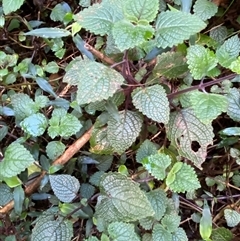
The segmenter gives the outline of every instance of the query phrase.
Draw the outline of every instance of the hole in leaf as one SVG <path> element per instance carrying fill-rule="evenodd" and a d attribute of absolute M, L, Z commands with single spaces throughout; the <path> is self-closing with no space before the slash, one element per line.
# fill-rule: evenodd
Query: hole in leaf
<path fill-rule="evenodd" d="M 192 141 L 191 145 L 191 149 L 195 152 L 197 152 L 201 146 L 200 145 L 197 141 Z"/>

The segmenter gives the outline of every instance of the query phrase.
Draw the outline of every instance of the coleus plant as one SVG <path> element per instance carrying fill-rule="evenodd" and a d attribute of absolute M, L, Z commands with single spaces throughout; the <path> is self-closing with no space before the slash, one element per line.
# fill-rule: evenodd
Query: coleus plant
<path fill-rule="evenodd" d="M 47 97 L 37 95 L 34 101 L 24 94 L 16 94 L 11 97 L 11 104 L 18 124 L 26 134 L 25 138 L 42 136 L 47 129 L 48 136 L 52 139 L 56 137 L 68 138 L 82 131 L 86 122 L 83 117 L 83 112 L 95 117 L 91 133 L 89 153 L 81 159 L 83 164 L 98 164 L 99 171 L 90 177 L 89 183 L 80 184 L 77 178 L 66 174 L 53 174 L 62 167 L 53 168 L 50 164 L 39 163 L 50 174 L 47 178 L 54 193 L 60 202 L 58 207 L 48 210 L 38 218 L 32 234 L 32 240 L 49 239 L 54 235 L 48 230 L 54 228 L 55 240 L 70 240 L 73 234 L 72 223 L 67 219 L 71 216 L 75 218 L 79 217 L 87 219 L 88 230 L 94 223 L 101 234 L 101 240 L 188 240 L 185 232 L 180 226 L 180 217 L 178 213 L 178 201 L 167 198 L 167 189 L 174 193 L 192 193 L 201 186 L 194 168 L 201 169 L 206 159 L 208 146 L 213 144 L 214 135 L 212 122 L 225 111 L 233 121 L 239 121 L 239 105 L 236 101 L 240 95 L 238 89 L 232 87 L 231 81 L 239 81 L 236 77 L 240 72 L 239 63 L 240 42 L 238 36 L 232 33 L 231 37 L 225 27 L 212 28 L 209 35 L 199 33 L 207 27 L 206 20 L 215 15 L 218 9 L 215 4 L 206 0 L 196 1 L 193 7 L 193 14 L 190 13 L 191 1 L 182 1 L 181 9 L 176 9 L 159 0 L 104 0 L 100 3 L 90 4 L 80 12 L 72 16 L 75 22 L 71 25 L 73 41 L 83 53 L 83 58 L 77 58 L 68 64 L 63 81 L 69 85 L 77 86 L 77 91 L 71 104 L 63 102 L 51 103 Z M 20 143 L 14 142 L 6 149 L 4 160 L 0 164 L 0 177 L 7 183 L 35 162 L 32 154 Z M 127 150 L 136 151 L 136 162 L 140 165 L 133 179 L 127 170 L 120 166 L 118 172 L 107 172 L 112 163 L 114 152 L 122 156 Z M 212 229 L 211 213 L 205 201 L 200 227 L 200 234 L 205 241 L 217 234 Z M 47 38 L 60 38 L 72 35 L 68 30 L 55 28 L 38 28 L 25 34 Z M 48 159 L 55 160 L 65 149 L 65 145 L 60 141 L 51 141 L 46 148 Z M 95 46 L 85 43 L 77 33 L 82 28 L 97 36 Z M 166 135 L 157 144 L 146 138 L 148 130 L 153 135 L 165 128 Z M 50 105 L 54 107 L 50 120 L 39 111 Z M 94 213 L 89 204 L 94 198 L 96 188 L 100 189 Z M 137 183 L 149 178 L 149 173 L 157 182 L 147 182 L 145 186 Z M 14 198 L 8 186 L 4 185 L 3 190 L 9 195 L 6 202 Z M 227 76 L 219 77 L 223 68 L 234 73 Z M 81 202 L 73 202 L 79 190 L 82 197 Z M 87 241 L 99 240 L 98 237 L 91 236 L 89 231 Z M 39 86 L 43 89 L 43 80 L 34 78 L 40 82 Z M 70 104 L 75 112 L 68 113 Z M 178 90 L 173 89 L 178 81 Z M 45 85 L 45 91 L 52 88 Z M 224 229 L 217 232 L 228 232 Z M 161 183 L 161 187 L 157 187 L 157 183 Z"/>

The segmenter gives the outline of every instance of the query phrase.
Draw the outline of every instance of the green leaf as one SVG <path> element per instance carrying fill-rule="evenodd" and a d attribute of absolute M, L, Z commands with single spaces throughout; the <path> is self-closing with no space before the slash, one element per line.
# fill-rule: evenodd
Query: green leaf
<path fill-rule="evenodd" d="M 157 47 L 163 47 L 161 48 L 171 47 L 180 43 L 189 38 L 190 36 L 195 34 L 199 32 L 206 27 L 206 25 L 201 19 L 196 16 L 186 13 L 174 11 L 167 11 L 159 14 L 159 15 L 156 22 L 156 39 Z"/>
<path fill-rule="evenodd" d="M 21 127 L 25 132 L 34 137 L 41 136 L 45 131 L 47 127 L 48 123 L 48 121 L 44 115 L 40 113 L 36 113 L 38 114 L 34 114 L 24 119 L 20 124 Z"/>
<path fill-rule="evenodd" d="M 46 79 L 39 77 L 38 77 L 35 79 L 40 88 L 50 94 L 56 98 L 57 98 L 57 96 L 53 90 L 52 86 L 50 84 Z"/>
<path fill-rule="evenodd" d="M 11 143 L 7 148 L 5 152 L 4 158 L 2 162 L 0 162 L 0 176 L 7 177 L 11 177 L 15 176 L 19 174 L 32 164 L 35 160 L 31 154 L 25 147 L 18 143 Z"/>
<path fill-rule="evenodd" d="M 65 146 L 62 142 L 58 141 L 52 141 L 48 143 L 46 147 L 46 151 L 47 155 L 49 158 L 49 159 L 54 160 L 58 158 L 58 157 L 62 155 L 65 150 L 66 147 Z"/>
<path fill-rule="evenodd" d="M 125 81 L 121 74 L 114 70 L 100 63 L 95 62 L 88 60 L 78 61 L 74 62 L 68 70 L 63 79 L 63 81 L 68 83 L 72 85 L 78 85 L 77 97 L 77 101 L 79 105 L 87 104 L 88 103 L 102 100 L 107 99 L 112 96 L 120 88 L 121 84 Z"/>
<path fill-rule="evenodd" d="M 187 237 L 186 233 L 183 228 L 179 228 L 174 232 L 172 234 L 172 241 L 188 241 L 188 237 Z"/>
<path fill-rule="evenodd" d="M 210 32 L 210 37 L 219 43 L 222 44 L 223 41 L 227 38 L 228 34 L 228 28 L 227 30 L 226 26 L 220 26 L 216 28 L 213 28 Z"/>
<path fill-rule="evenodd" d="M 202 212 L 202 216 L 200 220 L 200 234 L 204 241 L 205 240 L 209 240 L 210 237 L 212 232 L 212 218 L 211 214 L 210 209 L 206 200 L 205 198 L 204 200 L 204 204 Z"/>
<path fill-rule="evenodd" d="M 36 96 L 35 99 L 35 104 L 38 109 L 46 107 L 49 102 L 49 101 L 48 97 L 41 95 L 40 96 Z"/>
<path fill-rule="evenodd" d="M 174 164 L 174 165 L 168 174 L 166 181 L 166 183 L 168 186 L 172 184 L 175 180 L 176 178 L 176 174 L 182 167 L 183 163 L 182 162 L 178 162 Z"/>
<path fill-rule="evenodd" d="M 117 3 L 117 1 L 112 1 L 111 5 L 105 1 L 106 2 L 104 2 L 100 4 L 94 4 L 75 15 L 75 20 L 84 28 L 97 35 L 101 35 L 102 36 L 110 33 L 112 28 L 113 24 L 114 23 L 124 18 L 123 17 L 122 7 L 118 5 L 124 4 L 124 0 L 123 3 Z"/>
<path fill-rule="evenodd" d="M 232 63 L 239 55 L 240 51 L 240 41 L 237 34 L 224 42 L 220 48 L 216 50 L 216 56 L 220 64 L 224 67 L 228 68 Z"/>
<path fill-rule="evenodd" d="M 45 38 L 60 38 L 70 36 L 71 34 L 68 30 L 62 29 L 55 27 L 54 28 L 50 27 L 48 28 L 41 28 L 32 30 L 23 34 L 26 35 L 35 36 Z"/>
<path fill-rule="evenodd" d="M 66 14 L 71 12 L 71 10 L 69 6 L 65 3 L 63 1 L 63 3 L 55 5 L 55 6 L 52 10 L 50 16 L 51 20 L 56 21 L 64 22 L 64 18 Z"/>
<path fill-rule="evenodd" d="M 7 134 L 8 132 L 8 126 L 2 125 L 1 123 L 0 130 L 0 141 L 2 141 Z"/>
<path fill-rule="evenodd" d="M 109 100 L 105 100 L 93 102 L 89 104 L 85 107 L 85 110 L 90 114 L 95 114 L 96 111 L 102 111 L 106 110 L 106 103 L 109 102 L 110 102 L 116 106 L 119 106 L 124 102 L 125 98 L 124 93 L 122 92 L 117 92 L 111 97 L 107 99 Z"/>
<path fill-rule="evenodd" d="M 59 69 L 58 64 L 56 62 L 52 61 L 48 63 L 46 63 L 48 64 L 44 66 L 44 69 L 46 72 L 54 74 L 54 73 L 58 73 Z"/>
<path fill-rule="evenodd" d="M 54 193 L 60 201 L 69 203 L 70 202 L 76 197 L 80 187 L 80 184 L 78 180 L 73 176 L 65 174 L 60 174 L 62 175 L 50 175 L 49 177 L 50 183 Z"/>
<path fill-rule="evenodd" d="M 144 233 L 142 237 L 142 241 L 152 241 L 152 234 L 148 233 Z"/>
<path fill-rule="evenodd" d="M 240 222 L 240 215 L 237 211 L 230 209 L 225 209 L 224 212 L 224 216 L 226 220 L 228 227 L 236 227 Z"/>
<path fill-rule="evenodd" d="M 113 240 L 118 241 L 124 241 L 128 240 L 135 241 L 140 241 L 140 239 L 136 233 L 135 232 L 134 228 L 135 228 L 133 224 L 129 224 L 121 222 L 112 222 L 108 227 L 108 231 L 109 235 Z"/>
<path fill-rule="evenodd" d="M 23 5 L 24 1 L 25 0 L 2 0 L 2 5 L 4 14 L 6 15 L 17 10 Z"/>
<path fill-rule="evenodd" d="M 142 160 L 142 164 L 148 172 L 152 174 L 155 178 L 159 180 L 163 180 L 165 178 L 166 174 L 166 169 L 171 163 L 171 158 L 167 155 L 163 153 L 158 153 L 154 155 L 152 155 L 147 157 Z"/>
<path fill-rule="evenodd" d="M 91 0 L 79 0 L 79 5 L 83 7 L 89 7 L 91 4 Z"/>
<path fill-rule="evenodd" d="M 48 129 L 48 133 L 52 139 L 59 135 L 66 138 L 71 136 L 75 134 L 82 128 L 82 124 L 80 122 L 76 117 L 71 114 L 67 113 L 65 109 L 54 109 L 53 114 L 52 112 L 52 117 L 49 121 L 49 125 L 50 125 Z"/>
<path fill-rule="evenodd" d="M 200 121 L 206 124 L 210 123 L 219 116 L 222 112 L 226 112 L 227 111 L 228 103 L 226 96 L 215 94 L 199 92 L 194 92 L 190 97 L 190 102 L 196 116 Z"/>
<path fill-rule="evenodd" d="M 135 221 L 144 218 L 148 216 L 153 216 L 154 212 L 152 208 L 150 203 L 145 195 L 145 193 L 140 189 L 138 184 L 129 179 L 124 175 L 117 173 L 107 173 L 102 175 L 100 183 L 100 190 L 101 194 L 98 199 L 98 203 L 96 207 L 96 216 L 102 218 L 108 222 L 118 221 L 122 221 L 126 222 Z"/>
<path fill-rule="evenodd" d="M 218 9 L 217 5 L 214 3 L 207 0 L 197 0 L 195 3 L 193 8 L 194 10 L 195 15 L 196 15 L 201 19 L 204 21 L 211 18 L 212 17 L 217 13 Z"/>
<path fill-rule="evenodd" d="M 212 235 L 211 237 L 213 241 L 232 241 L 233 237 L 233 236 L 232 232 L 228 229 L 223 227 L 220 227 L 212 230 Z"/>
<path fill-rule="evenodd" d="M 5 184 L 4 183 L 0 183 L 0 194 L 1 192 L 0 199 L 0 206 L 4 206 L 12 200 L 13 200 L 13 194 L 10 187 L 9 187 Z"/>
<path fill-rule="evenodd" d="M 16 118 L 20 120 L 21 120 L 31 115 L 36 113 L 38 110 L 38 109 L 34 102 L 28 95 L 21 93 L 17 94 L 16 94 L 11 97 L 11 103 L 13 107 L 15 114 Z"/>
<path fill-rule="evenodd" d="M 13 192 L 14 204 L 14 211 L 17 213 L 15 214 L 21 215 L 23 207 L 23 205 L 25 198 L 25 194 L 23 189 L 22 186 L 19 186 L 15 187 Z"/>
<path fill-rule="evenodd" d="M 240 62 L 240 57 L 238 57 L 237 60 L 234 61 L 230 64 L 229 69 L 238 74 L 240 74 L 240 66 L 239 68 Z"/>
<path fill-rule="evenodd" d="M 136 23 L 142 20 L 144 20 L 147 22 L 152 22 L 155 18 L 157 14 L 159 6 L 159 1 L 157 0 L 150 0 L 152 1 L 146 0 L 128 0 L 125 5 L 124 8 L 124 15 L 127 19 Z"/>
<path fill-rule="evenodd" d="M 6 178 L 6 177 L 3 179 L 6 184 L 11 188 L 12 188 L 22 185 L 22 181 L 16 176 L 12 176 L 14 177 Z"/>
<path fill-rule="evenodd" d="M 229 93 L 227 94 L 228 104 L 227 113 L 229 116 L 229 117 L 235 121 L 240 121 L 240 93 L 238 89 L 236 88 L 231 88 Z"/>
<path fill-rule="evenodd" d="M 144 114 L 148 117 L 155 121 L 160 122 L 165 124 L 168 123 L 169 119 L 169 115 L 170 111 L 168 97 L 167 99 L 166 93 L 163 87 L 159 85 L 149 86 L 151 87 L 142 88 L 140 87 L 135 89 L 132 93 L 132 97 L 134 106 L 138 109 Z"/>
<path fill-rule="evenodd" d="M 167 135 L 173 146 L 175 146 L 181 156 L 185 157 L 193 162 L 195 166 L 201 169 L 201 164 L 206 160 L 207 152 L 207 146 L 212 144 L 213 139 L 214 135 L 212 126 L 209 124 L 204 124 L 198 119 L 190 108 L 184 109 L 179 113 L 175 112 L 170 115 L 170 120 L 168 124 L 168 128 Z M 196 145 L 197 150 L 193 147 Z"/>
<path fill-rule="evenodd" d="M 95 157 L 95 158 L 98 162 L 98 164 L 96 166 L 97 169 L 101 171 L 105 171 L 105 172 L 111 168 L 113 161 L 113 155 L 98 155 L 93 157 Z"/>
<path fill-rule="evenodd" d="M 139 149 L 137 150 L 136 157 L 137 162 L 142 163 L 142 160 L 147 157 L 151 155 L 157 154 L 157 148 L 155 144 L 150 141 L 151 140 L 146 139 L 141 145 Z"/>
<path fill-rule="evenodd" d="M 103 155 L 113 154 L 114 150 L 115 149 L 111 146 L 111 142 L 108 140 L 107 135 L 107 127 L 102 127 L 104 128 L 94 128 L 91 135 L 90 142 L 90 152 Z"/>
<path fill-rule="evenodd" d="M 59 208 L 62 214 L 64 214 L 64 216 L 69 215 L 71 212 L 71 216 L 74 218 L 87 219 L 91 217 L 82 210 L 78 208 L 80 207 L 78 206 L 81 206 L 81 203 L 76 202 L 74 203 L 59 203 Z"/>
<path fill-rule="evenodd" d="M 133 48 L 142 44 L 149 39 L 153 38 L 154 30 L 151 25 L 135 25 L 128 21 L 124 20 L 123 20 L 114 24 L 112 31 L 113 37 L 115 41 L 116 46 L 122 51 Z"/>
<path fill-rule="evenodd" d="M 89 180 L 90 183 L 95 186 L 99 187 L 100 183 L 100 180 L 102 176 L 104 173 L 104 171 L 98 171 L 96 172 L 92 175 L 91 176 Z"/>
<path fill-rule="evenodd" d="M 57 241 L 70 241 L 73 236 L 73 231 L 72 224 L 70 221 L 66 220 L 54 220 L 54 215 L 51 219 L 49 218 L 44 217 L 38 221 L 32 231 L 31 240 L 38 241 L 48 241 L 52 240 Z"/>
<path fill-rule="evenodd" d="M 202 46 L 198 45 L 193 45 L 188 48 L 187 53 L 187 62 L 189 65 L 190 71 L 192 75 L 195 79 L 201 79 L 206 76 L 214 77 L 218 74 L 219 74 L 215 67 L 217 66 L 217 59 L 215 56 L 214 52 Z"/>
<path fill-rule="evenodd" d="M 80 194 L 82 198 L 90 199 L 93 195 L 95 191 L 95 187 L 88 183 L 83 183 L 80 188 Z"/>
<path fill-rule="evenodd" d="M 74 43 L 75 43 L 76 46 L 83 55 L 84 55 L 89 59 L 93 61 L 95 60 L 95 58 L 91 52 L 89 51 L 85 45 L 86 45 L 86 42 L 81 38 L 79 34 L 75 34 L 77 35 L 72 38 Z"/>
<path fill-rule="evenodd" d="M 183 53 L 175 52 L 167 52 L 157 56 L 157 63 L 154 68 L 153 70 L 153 74 L 156 76 L 161 77 L 159 76 L 164 76 L 170 79 L 176 78 L 179 77 L 188 71 L 188 66 L 186 62 L 186 58 L 181 54 Z"/>
<path fill-rule="evenodd" d="M 153 217 L 145 217 L 147 218 L 140 219 L 139 222 L 140 226 L 145 230 L 151 230 L 153 226 L 154 222 L 155 221 Z"/>
<path fill-rule="evenodd" d="M 172 232 L 170 233 L 177 231 L 178 226 L 180 225 L 181 217 L 177 215 L 177 213 L 173 214 L 168 214 L 164 215 L 164 216 L 161 221 L 161 223 L 165 229 L 166 228 L 169 232 Z"/>
<path fill-rule="evenodd" d="M 175 192 L 190 192 L 200 188 L 200 184 L 197 177 L 196 173 L 193 168 L 185 163 L 184 162 L 181 166 L 181 170 L 180 168 L 177 172 L 174 172 L 175 179 L 174 180 L 170 179 L 167 177 L 166 181 L 167 187 L 168 185 L 170 189 Z M 178 165 L 178 163 L 175 163 L 173 167 L 173 171 L 176 165 L 177 167 Z M 170 174 L 171 173 L 169 176 L 173 175 L 170 170 Z"/>
<path fill-rule="evenodd" d="M 127 111 L 120 111 L 119 114 L 119 121 L 118 121 L 114 118 L 111 115 L 108 122 L 107 133 L 107 137 L 115 151 L 119 153 L 119 154 L 124 152 L 127 148 L 129 148 L 136 139 L 138 136 L 141 130 L 142 124 L 142 117 L 139 113 L 131 111 L 125 110 Z"/>
<path fill-rule="evenodd" d="M 237 187 L 240 187 L 240 175 L 233 175 L 232 180 L 233 184 Z M 238 164 L 239 166 L 239 163 Z"/>
<path fill-rule="evenodd" d="M 152 232 L 152 241 L 172 241 L 172 234 L 161 225 L 159 224 L 155 224 Z"/>
<path fill-rule="evenodd" d="M 155 189 L 155 190 L 146 193 L 146 195 L 147 197 L 150 202 L 155 213 L 154 216 L 155 219 L 159 221 L 163 216 L 166 210 L 167 206 L 168 198 L 167 199 L 166 194 L 163 190 L 159 189 Z"/>

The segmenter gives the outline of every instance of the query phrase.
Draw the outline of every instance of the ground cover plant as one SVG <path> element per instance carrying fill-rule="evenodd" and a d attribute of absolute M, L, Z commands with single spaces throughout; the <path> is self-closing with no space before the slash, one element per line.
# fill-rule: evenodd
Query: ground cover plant
<path fill-rule="evenodd" d="M 0 10 L 0 99 L 0 240 L 48 240 L 65 241 L 69 240 L 108 241 L 140 240 L 144 241 L 201 240 L 225 241 L 236 240 L 240 237 L 240 152 L 239 148 L 240 94 L 239 86 L 240 62 L 240 41 L 238 36 L 240 28 L 239 1 L 177 0 L 173 1 L 157 0 L 104 0 L 100 1 L 80 0 L 52 1 L 2 0 Z"/>

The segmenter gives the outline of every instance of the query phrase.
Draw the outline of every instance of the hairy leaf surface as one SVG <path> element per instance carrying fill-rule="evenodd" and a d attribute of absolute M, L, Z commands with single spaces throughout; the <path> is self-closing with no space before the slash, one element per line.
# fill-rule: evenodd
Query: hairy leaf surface
<path fill-rule="evenodd" d="M 128 21 L 124 20 L 115 23 L 112 30 L 113 37 L 115 41 L 116 46 L 123 52 L 124 50 L 133 48 L 142 44 L 147 41 L 147 40 L 152 38 L 154 31 L 153 27 L 150 25 L 135 25 Z"/>
<path fill-rule="evenodd" d="M 156 145 L 149 140 L 148 139 L 144 141 L 141 145 L 137 152 L 136 157 L 137 162 L 141 163 L 143 159 L 151 155 L 157 154 L 157 149 Z"/>
<path fill-rule="evenodd" d="M 35 137 L 40 136 L 44 133 L 47 127 L 48 123 L 47 119 L 43 114 L 39 113 L 35 114 L 34 114 L 24 119 L 20 124 L 20 125 L 24 131 L 30 135 Z"/>
<path fill-rule="evenodd" d="M 166 93 L 163 87 L 159 85 L 149 86 L 151 87 L 142 88 L 140 87 L 135 89 L 132 93 L 133 103 L 135 107 L 148 117 L 155 121 L 166 124 L 168 123 L 170 110 L 169 106 L 169 102 L 167 98 Z"/>
<path fill-rule="evenodd" d="M 173 171 L 175 166 L 179 164 L 177 163 L 175 163 L 172 169 L 169 173 L 166 180 L 166 184 L 170 187 L 169 188 L 175 192 L 186 192 L 194 191 L 199 188 L 200 188 L 200 184 L 197 177 L 196 173 L 193 168 L 185 163 L 183 163 L 180 167 L 180 169 L 174 172 Z M 172 177 L 172 176 L 174 176 L 173 180 Z"/>
<path fill-rule="evenodd" d="M 135 221 L 144 218 L 148 216 L 153 216 L 154 212 L 149 201 L 143 191 L 140 189 L 138 184 L 129 179 L 125 176 L 119 173 L 107 173 L 103 174 L 100 182 L 100 189 L 101 195 L 98 199 L 98 203 L 96 207 L 96 213 L 97 217 L 100 217 L 109 222 L 116 221 L 122 221 L 126 222 Z"/>
<path fill-rule="evenodd" d="M 181 53 L 177 52 L 168 52 L 162 54 L 157 57 L 157 63 L 154 68 L 153 73 L 155 75 L 161 77 L 159 76 L 164 76 L 170 79 L 179 77 L 188 71 L 188 66 L 186 62 L 185 58 Z"/>
<path fill-rule="evenodd" d="M 207 153 L 207 146 L 212 144 L 213 139 L 214 135 L 213 133 L 213 129 L 211 125 L 202 123 L 195 115 L 193 111 L 189 108 L 187 109 L 183 109 L 180 113 L 175 112 L 170 115 L 170 122 L 169 120 L 167 135 L 172 144 L 177 148 L 179 155 L 187 158 L 193 162 L 195 166 L 201 169 L 201 165 L 205 160 Z M 195 143 L 196 147 L 193 147 Z"/>
<path fill-rule="evenodd" d="M 46 217 L 42 217 L 36 224 L 32 231 L 32 240 L 37 241 L 49 241 L 53 240 L 64 241 L 70 241 L 73 235 L 73 231 L 72 224 L 70 221 L 66 220 L 54 220 L 54 215 L 52 218 Z"/>
<path fill-rule="evenodd" d="M 204 21 L 212 17 L 217 13 L 218 9 L 217 5 L 214 3 L 207 0 L 197 0 L 194 5 L 194 12 L 198 17 Z"/>
<path fill-rule="evenodd" d="M 52 141 L 48 143 L 46 147 L 46 152 L 48 157 L 52 160 L 54 160 L 61 155 L 64 151 L 66 147 L 65 146 L 62 142 L 58 141 Z"/>
<path fill-rule="evenodd" d="M 139 135 L 142 125 L 142 117 L 139 113 L 131 111 L 125 110 L 127 111 L 120 111 L 119 114 L 119 120 L 117 120 L 113 117 L 111 115 L 108 122 L 107 133 L 107 137 L 115 151 L 119 153 L 123 153 L 127 148 L 129 148 Z"/>
<path fill-rule="evenodd" d="M 69 203 L 70 202 L 75 198 L 79 190 L 80 186 L 80 184 L 78 180 L 73 176 L 65 174 L 60 174 L 62 175 L 50 175 L 49 178 L 51 186 L 54 192 L 54 193 L 60 201 Z"/>
<path fill-rule="evenodd" d="M 218 50 L 217 48 L 216 55 L 216 56 L 220 64 L 224 67 L 228 68 L 234 60 L 236 60 L 239 55 L 240 51 L 240 40 L 237 34 L 224 42 Z"/>
<path fill-rule="evenodd" d="M 211 235 L 212 240 L 225 241 L 231 241 L 233 239 L 233 235 L 231 231 L 229 229 L 222 227 L 218 227 L 220 228 L 213 229 L 212 232 L 212 237 Z"/>
<path fill-rule="evenodd" d="M 159 221 L 163 216 L 166 210 L 167 206 L 168 198 L 167 199 L 166 194 L 163 190 L 159 189 L 156 189 L 146 193 L 146 195 L 151 204 L 153 209 L 155 213 L 154 218 Z"/>
<path fill-rule="evenodd" d="M 189 38 L 190 36 L 199 32 L 206 27 L 206 25 L 201 19 L 196 16 L 186 13 L 174 11 L 167 11 L 159 14 L 159 15 L 156 22 L 156 37 L 157 47 L 163 47 L 161 48 L 171 47 L 180 43 Z"/>
<path fill-rule="evenodd" d="M 155 224 L 152 232 L 152 240 L 155 241 L 172 241 L 172 234 L 167 230 L 160 224 Z"/>
<path fill-rule="evenodd" d="M 96 34 L 103 35 L 107 34 L 112 31 L 111 30 L 113 23 L 114 23 L 122 19 L 123 19 L 123 13 L 121 8 L 117 4 L 112 1 L 110 5 L 104 2 L 101 4 L 94 4 L 80 12 L 80 13 L 76 14 L 75 18 L 82 27 Z"/>
<path fill-rule="evenodd" d="M 182 218 L 175 213 L 171 213 L 173 214 L 168 214 L 164 215 L 163 219 L 162 217 L 161 223 L 167 230 L 171 232 L 175 232 L 180 224 L 181 219 Z"/>
<path fill-rule="evenodd" d="M 187 241 L 189 240 L 186 234 L 186 233 L 183 228 L 179 228 L 174 232 L 172 234 L 172 241 Z"/>
<path fill-rule="evenodd" d="M 227 113 L 230 117 L 232 119 L 235 121 L 240 121 L 240 93 L 238 89 L 236 88 L 231 88 L 229 93 L 227 94 L 228 104 Z"/>
<path fill-rule="evenodd" d="M 133 224 L 129 224 L 122 222 L 113 222 L 108 226 L 108 230 L 109 236 L 115 240 L 122 241 L 130 240 L 133 241 L 140 241 L 140 239 L 136 233 L 134 229 L 135 228 Z"/>
<path fill-rule="evenodd" d="M 39 108 L 35 105 L 34 101 L 26 94 L 20 93 L 16 94 L 11 97 L 11 103 L 12 103 L 16 118 L 20 120 L 21 120 L 37 112 Z"/>
<path fill-rule="evenodd" d="M 145 158 L 141 161 L 142 164 L 148 172 L 152 174 L 153 176 L 159 180 L 163 180 L 165 178 L 166 174 L 166 169 L 171 163 L 171 158 L 167 155 L 163 153 L 157 153 L 157 154 L 149 156 Z"/>
<path fill-rule="evenodd" d="M 201 121 L 206 124 L 210 123 L 219 116 L 222 112 L 226 112 L 227 110 L 228 102 L 226 96 L 215 94 L 199 92 L 194 92 L 191 96 L 190 94 L 190 99 L 191 105 L 197 118 Z"/>
<path fill-rule="evenodd" d="M 13 194 L 10 187 L 7 185 L 3 183 L 0 183 L 0 194 L 1 192 L 0 199 L 0 206 L 4 207 L 2 206 L 4 206 L 12 200 L 13 200 Z"/>
<path fill-rule="evenodd" d="M 111 142 L 108 140 L 107 135 L 107 127 L 102 127 L 104 128 L 94 128 L 90 139 L 90 150 L 92 153 L 104 155 L 113 154 L 114 150 L 115 149 L 111 146 Z"/>
<path fill-rule="evenodd" d="M 152 1 L 146 0 L 128 0 L 125 5 L 124 8 L 124 14 L 127 19 L 136 23 L 139 21 L 144 20 L 147 22 L 150 22 L 154 20 L 157 14 L 158 10 L 159 1 L 157 0 L 150 0 Z"/>
<path fill-rule="evenodd" d="M 18 143 L 12 143 L 6 149 L 4 158 L 2 162 L 0 162 L 0 176 L 7 177 L 12 177 L 18 175 L 34 162 L 34 158 L 31 154 L 25 147 Z"/>
<path fill-rule="evenodd" d="M 189 65 L 190 71 L 194 78 L 197 79 L 201 79 L 206 76 L 210 76 L 213 77 L 217 75 L 219 73 L 215 67 L 217 66 L 217 59 L 215 56 L 214 52 L 200 45 L 193 45 L 188 48 L 187 53 L 187 62 Z"/>
<path fill-rule="evenodd" d="M 88 60 L 84 60 L 80 61 L 75 61 L 67 71 L 63 79 L 63 81 L 73 85 L 78 85 L 77 97 L 77 101 L 79 105 L 87 104 L 91 102 L 100 101 L 105 99 L 105 100 L 112 96 L 120 88 L 121 84 L 125 81 L 121 74 L 114 70 L 100 63 L 95 62 Z"/>
<path fill-rule="evenodd" d="M 48 134 L 49 134 L 51 138 L 55 138 L 57 136 L 65 137 L 65 138 L 75 134 L 82 128 L 82 125 L 78 119 L 74 115 L 67 113 L 68 112 L 64 109 L 60 108 L 58 109 L 54 109 L 53 114 L 52 112 L 52 117 L 49 121 L 49 123 Z"/>
<path fill-rule="evenodd" d="M 240 222 L 240 213 L 237 212 L 237 211 L 230 209 L 225 209 L 224 212 L 224 216 L 227 222 L 228 227 L 236 227 Z"/>

